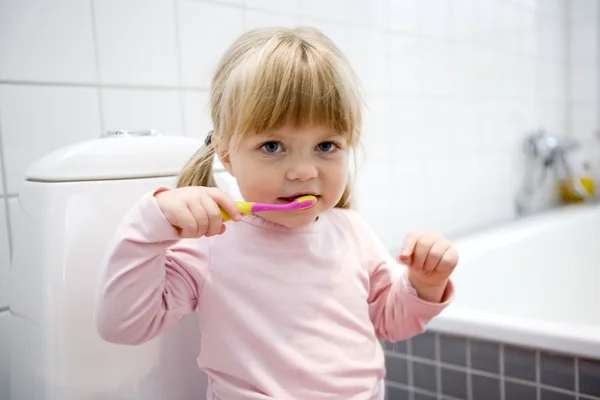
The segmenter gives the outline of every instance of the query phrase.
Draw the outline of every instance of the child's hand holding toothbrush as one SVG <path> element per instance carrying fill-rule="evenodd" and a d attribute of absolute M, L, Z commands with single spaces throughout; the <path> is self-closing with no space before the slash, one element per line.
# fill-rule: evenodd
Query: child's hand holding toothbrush
<path fill-rule="evenodd" d="M 155 195 L 159 207 L 168 222 L 178 230 L 182 238 L 198 238 L 204 236 L 208 237 L 223 234 L 226 229 L 221 212 L 221 207 L 230 215 L 232 220 L 237 221 L 241 220 L 241 214 L 235 203 L 228 194 L 217 188 L 213 188 L 197 186 L 190 186 L 160 192 Z"/>
<path fill-rule="evenodd" d="M 419 297 L 426 301 L 435 302 L 440 302 L 445 290 L 450 276 L 457 265 L 458 261 L 458 254 L 449 241 L 439 235 L 428 232 L 411 232 L 405 239 L 403 247 L 398 257 L 398 261 L 407 266 L 409 281 L 416 290 Z"/>

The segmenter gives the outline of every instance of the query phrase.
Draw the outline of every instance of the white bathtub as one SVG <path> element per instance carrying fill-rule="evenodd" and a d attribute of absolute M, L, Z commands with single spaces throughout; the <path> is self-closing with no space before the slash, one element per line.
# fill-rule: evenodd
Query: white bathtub
<path fill-rule="evenodd" d="M 600 359 L 600 205 L 564 207 L 455 240 L 461 259 L 454 275 L 457 291 L 456 301 L 430 324 L 429 328 L 436 331 L 479 338 L 576 355 Z"/>

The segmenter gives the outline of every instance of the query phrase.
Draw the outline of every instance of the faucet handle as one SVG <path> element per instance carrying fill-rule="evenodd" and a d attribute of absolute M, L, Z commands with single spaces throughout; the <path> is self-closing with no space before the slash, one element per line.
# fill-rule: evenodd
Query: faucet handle
<path fill-rule="evenodd" d="M 571 138 L 559 138 L 546 132 L 546 131 L 542 129 L 526 137 L 524 144 L 526 154 L 535 157 L 547 158 L 556 152 L 565 153 L 579 147 L 580 143 L 576 140 Z"/>

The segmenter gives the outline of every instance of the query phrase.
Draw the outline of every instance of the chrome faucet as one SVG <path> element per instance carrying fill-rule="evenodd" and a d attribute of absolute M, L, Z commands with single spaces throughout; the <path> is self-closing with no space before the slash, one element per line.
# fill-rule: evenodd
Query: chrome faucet
<path fill-rule="evenodd" d="M 567 159 L 567 153 L 575 149 L 579 146 L 578 142 L 572 139 L 555 137 L 542 129 L 527 136 L 524 142 L 524 151 L 526 155 L 528 163 L 525 179 L 516 197 L 515 202 L 516 211 L 519 216 L 527 215 L 530 211 L 531 203 L 536 192 L 544 183 L 547 176 L 548 170 L 553 169 L 556 179 L 565 179 L 566 183 L 578 196 L 586 201 L 594 200 L 595 198 L 584 188 L 579 179 L 573 179 L 572 169 Z"/>

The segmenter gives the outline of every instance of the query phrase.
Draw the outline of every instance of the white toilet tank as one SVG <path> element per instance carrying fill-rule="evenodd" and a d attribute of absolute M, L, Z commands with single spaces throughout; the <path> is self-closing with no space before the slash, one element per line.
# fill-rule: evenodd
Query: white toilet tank
<path fill-rule="evenodd" d="M 160 185 L 173 187 L 179 170 L 202 142 L 191 138 L 151 134 L 117 134 L 76 144 L 57 151 L 34 163 L 29 169 L 19 194 L 20 214 L 14 224 L 17 228 L 13 240 L 13 261 L 10 286 L 11 332 L 11 400 L 202 400 L 206 398 L 206 378 L 196 365 L 200 341 L 196 315 L 191 315 L 162 336 L 140 346 L 124 346 L 105 342 L 97 335 L 93 318 L 93 301 L 100 264 L 108 242 L 124 213 L 145 193 Z M 224 171 L 216 171 L 219 187 L 240 198 L 234 180 Z"/>

